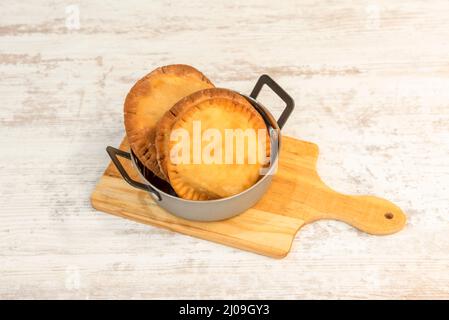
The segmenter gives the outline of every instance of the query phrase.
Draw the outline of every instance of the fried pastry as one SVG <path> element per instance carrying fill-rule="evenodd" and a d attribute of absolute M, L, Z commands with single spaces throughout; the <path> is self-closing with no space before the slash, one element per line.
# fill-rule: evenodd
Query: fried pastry
<path fill-rule="evenodd" d="M 159 129 L 165 125 L 165 130 L 171 126 L 169 139 L 164 136 L 160 141 L 163 145 L 158 147 L 160 152 L 165 152 L 160 157 L 173 188 L 179 197 L 191 200 L 209 200 L 227 197 L 240 193 L 250 187 L 258 181 L 262 167 L 266 165 L 266 159 L 269 155 L 269 141 L 266 124 L 261 116 L 244 97 L 230 90 L 214 88 L 200 91 L 182 99 L 174 106 L 172 116 L 162 118 L 167 121 L 158 125 Z M 239 143 L 236 132 L 247 133 Z M 188 136 L 188 143 L 180 142 L 179 137 Z M 183 149 L 184 154 L 180 155 L 181 146 L 187 146 L 187 152 Z M 260 151 L 263 155 L 263 160 L 259 156 Z M 185 136 L 177 133 L 187 133 Z"/>
<path fill-rule="evenodd" d="M 167 110 L 168 110 L 180 99 L 197 91 L 208 88 L 212 88 L 215 86 L 201 72 L 191 66 L 178 64 L 161 67 L 156 69 L 138 81 L 131 89 L 126 98 L 124 105 L 124 119 L 126 132 L 130 146 L 140 161 L 157 176 L 167 181 L 167 178 L 160 169 L 157 160 L 155 144 L 156 130 L 157 123 Z"/>

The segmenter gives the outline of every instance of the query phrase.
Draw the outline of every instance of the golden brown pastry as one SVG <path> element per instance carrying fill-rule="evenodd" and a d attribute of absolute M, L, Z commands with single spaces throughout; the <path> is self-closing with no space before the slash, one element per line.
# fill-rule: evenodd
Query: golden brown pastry
<path fill-rule="evenodd" d="M 159 121 L 156 128 L 156 133 L 155 144 L 157 152 L 157 160 L 160 168 L 163 174 L 168 178 L 167 168 L 167 164 L 169 160 L 169 150 L 170 136 L 171 130 L 177 118 L 182 116 L 189 108 L 197 104 L 203 100 L 210 99 L 210 95 L 206 94 L 193 94 L 183 98 L 164 114 L 162 118 Z"/>
<path fill-rule="evenodd" d="M 168 110 L 178 101 L 182 98 L 197 91 L 208 88 L 213 88 L 214 86 L 201 72 L 191 66 L 178 64 L 161 67 L 156 69 L 137 82 L 131 89 L 126 98 L 124 105 L 124 117 L 125 127 L 129 143 L 132 149 L 140 161 L 149 169 L 161 178 L 167 180 L 167 178 L 161 171 L 157 162 L 155 143 L 156 129 L 156 125 L 158 121 L 164 114 Z"/>
<path fill-rule="evenodd" d="M 173 136 L 167 140 L 165 135 L 162 139 L 162 146 L 158 150 L 165 153 L 161 158 L 172 186 L 179 197 L 191 200 L 208 200 L 228 197 L 240 193 L 253 185 L 259 179 L 261 170 L 265 163 L 260 161 L 258 154 L 260 149 L 264 156 L 269 156 L 269 140 L 265 123 L 262 117 L 244 97 L 230 90 L 213 88 L 197 92 L 179 101 L 173 108 L 173 117 L 164 117 L 167 121 L 165 129 L 171 125 L 171 134 L 184 130 L 188 133 L 190 147 L 188 157 L 189 161 L 173 161 L 173 155 L 179 155 L 179 140 L 175 140 Z M 250 139 L 243 138 L 243 149 L 239 147 L 235 136 L 231 136 L 231 153 L 229 153 L 229 142 L 226 138 L 226 130 L 230 133 L 229 129 L 254 132 L 255 143 L 249 143 Z M 194 131 L 198 129 L 199 122 L 201 127 L 201 160 L 195 160 L 194 139 L 198 139 Z M 219 149 L 209 148 L 213 139 L 205 137 L 206 132 L 212 133 L 211 129 L 222 137 Z M 259 129 L 264 133 L 265 145 L 259 145 Z M 203 155 L 210 155 L 209 163 L 205 163 Z M 216 159 L 211 163 L 210 158 Z M 210 152 L 204 153 L 204 149 Z M 160 127 L 165 125 L 160 123 Z M 238 160 L 240 156 L 240 164 Z"/>

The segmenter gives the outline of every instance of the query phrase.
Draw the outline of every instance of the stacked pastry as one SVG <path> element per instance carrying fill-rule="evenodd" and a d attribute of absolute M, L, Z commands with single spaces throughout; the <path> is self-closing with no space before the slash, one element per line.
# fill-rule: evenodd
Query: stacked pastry
<path fill-rule="evenodd" d="M 251 156 L 259 152 L 262 144 L 265 157 L 269 155 L 269 139 L 265 135 L 262 142 L 262 135 L 256 135 L 256 144 L 247 143 L 243 161 L 236 161 L 238 143 L 231 144 L 231 149 L 225 145 L 224 138 L 229 130 L 245 130 L 250 129 L 257 133 L 267 129 L 263 118 L 244 97 L 231 90 L 215 88 L 211 81 L 195 68 L 185 65 L 170 65 L 156 69 L 141 79 L 132 87 L 125 100 L 124 109 L 125 127 L 130 147 L 141 162 L 158 177 L 169 182 L 179 197 L 191 200 L 208 200 L 228 197 L 239 193 L 255 184 L 259 178 L 261 170 L 267 163 L 262 161 L 247 161 Z M 176 132 L 185 132 L 184 137 L 187 143 L 187 153 L 182 156 L 189 161 L 173 161 L 179 141 L 174 138 Z M 233 161 L 205 161 L 201 158 L 194 161 L 198 150 L 209 148 L 209 155 L 214 159 L 229 159 Z M 217 148 L 210 149 L 212 134 L 219 136 Z M 202 137 L 199 141 L 197 132 Z"/>

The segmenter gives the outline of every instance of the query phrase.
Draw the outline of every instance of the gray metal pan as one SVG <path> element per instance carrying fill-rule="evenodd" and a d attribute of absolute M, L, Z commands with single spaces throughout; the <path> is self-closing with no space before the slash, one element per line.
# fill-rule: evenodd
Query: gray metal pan
<path fill-rule="evenodd" d="M 190 220 L 201 221 L 215 221 L 227 219 L 237 215 L 245 211 L 254 205 L 264 194 L 270 185 L 277 168 L 281 139 L 281 130 L 294 108 L 294 101 L 274 80 L 267 75 L 262 75 L 258 80 L 250 95 L 248 96 L 242 94 L 264 118 L 270 133 L 271 151 L 271 157 L 270 166 L 267 170 L 266 174 L 261 177 L 258 182 L 251 187 L 240 193 L 230 197 L 215 200 L 199 201 L 188 200 L 178 197 L 169 184 L 156 176 L 141 163 L 132 151 L 127 152 L 108 146 L 107 151 L 112 161 L 126 182 L 136 188 L 148 191 L 157 204 L 173 215 Z M 261 104 L 256 100 L 264 84 L 270 88 L 285 102 L 286 106 L 278 120 L 276 121 L 270 112 Z M 122 157 L 131 160 L 134 166 L 141 176 L 143 183 L 132 179 L 128 174 L 117 157 Z"/>

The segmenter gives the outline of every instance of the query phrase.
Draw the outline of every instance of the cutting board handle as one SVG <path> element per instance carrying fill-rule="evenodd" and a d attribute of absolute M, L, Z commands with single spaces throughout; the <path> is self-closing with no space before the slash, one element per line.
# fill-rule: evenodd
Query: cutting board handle
<path fill-rule="evenodd" d="M 351 196 L 341 194 L 329 189 L 330 197 L 328 197 L 329 201 L 322 210 L 322 218 L 339 220 L 347 223 L 362 231 L 376 235 L 382 235 L 391 234 L 400 231 L 403 227 L 406 221 L 406 216 L 400 208 L 388 200 L 373 196 Z"/>
<path fill-rule="evenodd" d="M 374 196 L 362 195 L 358 196 L 339 193 L 326 185 L 318 174 L 316 165 L 319 153 L 319 149 L 317 145 L 309 142 L 293 140 L 288 137 L 283 137 L 285 143 L 281 152 L 284 152 L 284 170 L 279 172 L 275 178 L 284 186 L 284 190 L 273 190 L 273 197 L 284 198 L 272 209 L 281 213 L 287 211 L 288 215 L 303 219 L 305 224 L 322 219 L 331 219 L 345 222 L 364 232 L 376 235 L 383 235 L 390 234 L 400 231 L 406 223 L 406 216 L 402 210 L 390 201 Z M 295 157 L 287 158 L 285 154 L 295 153 Z M 292 183 L 291 178 L 296 176 L 296 181 Z"/>

